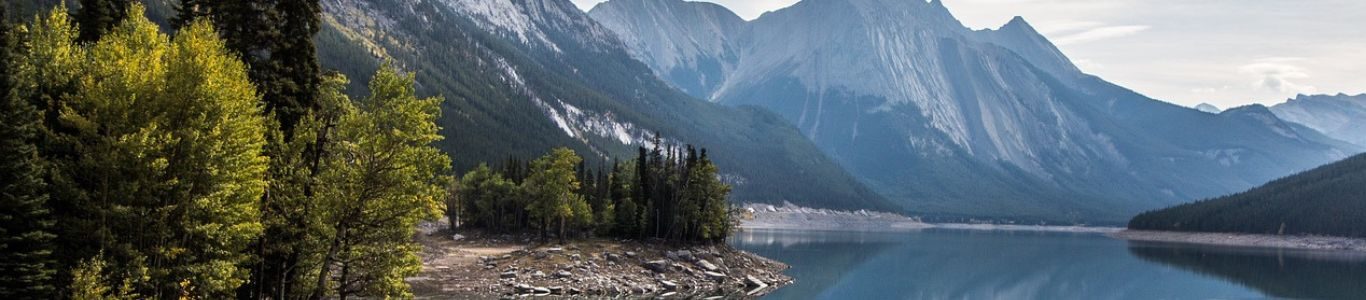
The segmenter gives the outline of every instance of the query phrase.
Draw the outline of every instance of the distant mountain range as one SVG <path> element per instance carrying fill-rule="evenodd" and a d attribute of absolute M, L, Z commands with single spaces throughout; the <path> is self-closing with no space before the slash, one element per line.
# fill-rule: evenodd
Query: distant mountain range
<path fill-rule="evenodd" d="M 1271 182 L 1263 186 L 1240 193 L 1140 214 L 1129 222 L 1130 229 L 1176 231 L 1227 232 L 1283 235 L 1319 235 L 1353 237 L 1366 237 L 1366 154 L 1364 154 Z"/>
<path fill-rule="evenodd" d="M 797 125 L 804 135 L 851 172 L 903 208 L 939 220 L 986 218 L 1024 222 L 1088 222 L 1121 223 L 1141 211 L 1244 190 L 1289 173 L 1305 170 L 1362 151 L 1359 146 L 1336 140 L 1297 124 L 1281 121 L 1265 107 L 1249 107 L 1214 115 L 1156 100 L 1083 73 L 1026 21 L 1017 17 L 997 30 L 970 30 L 955 19 L 940 1 L 866 0 L 806 0 L 745 23 L 716 5 L 676 0 L 611 0 L 592 8 L 590 15 L 623 38 L 632 53 L 667 81 L 695 96 L 733 106 L 756 106 L 771 110 Z"/>
<path fill-rule="evenodd" d="M 1271 107 L 1272 112 L 1282 119 L 1302 124 L 1326 134 L 1331 137 L 1366 147 L 1366 94 L 1351 96 L 1344 94 L 1335 95 L 1300 95 L 1283 103 Z"/>

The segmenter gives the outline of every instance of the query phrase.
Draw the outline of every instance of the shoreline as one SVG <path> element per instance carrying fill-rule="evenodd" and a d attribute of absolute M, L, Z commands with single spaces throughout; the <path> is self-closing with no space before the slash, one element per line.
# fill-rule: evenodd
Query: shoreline
<path fill-rule="evenodd" d="M 1107 234 L 1125 230 L 1119 227 L 1102 227 L 1059 225 L 1032 225 L 965 223 L 927 223 L 915 218 L 892 213 L 864 211 L 843 211 L 809 208 L 788 204 L 781 206 L 762 204 L 745 205 L 740 227 L 746 230 L 782 230 L 868 232 L 893 232 L 916 231 L 928 229 L 976 230 L 981 231 L 1016 231 L 1082 233 L 1098 233 Z"/>
<path fill-rule="evenodd" d="M 593 238 L 573 240 L 566 244 L 541 243 L 531 234 L 488 234 L 475 231 L 454 234 L 440 227 L 429 224 L 415 239 L 423 248 L 420 254 L 423 269 L 417 276 L 406 278 L 417 298 L 496 298 L 529 296 L 592 297 L 665 297 L 680 296 L 742 298 L 756 298 L 795 282 L 792 278 L 782 273 L 789 267 L 784 263 L 723 245 L 682 244 Z"/>
<path fill-rule="evenodd" d="M 1108 237 L 1130 241 L 1153 242 L 1253 248 L 1286 249 L 1348 252 L 1366 252 L 1366 239 L 1360 238 L 1335 237 L 1327 236 L 1283 236 L 1259 234 L 1183 232 L 1132 230 L 1124 230 L 1107 234 Z"/>

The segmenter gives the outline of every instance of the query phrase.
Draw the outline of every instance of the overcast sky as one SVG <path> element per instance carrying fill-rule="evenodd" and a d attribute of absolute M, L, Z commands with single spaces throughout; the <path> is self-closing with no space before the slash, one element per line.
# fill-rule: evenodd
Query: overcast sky
<path fill-rule="evenodd" d="M 975 29 L 999 27 L 1015 15 L 1022 16 L 1049 38 L 1083 70 L 1154 98 L 1189 106 L 1205 102 L 1224 108 L 1252 103 L 1276 104 L 1299 93 L 1357 94 L 1366 92 L 1366 2 L 1355 0 L 960 0 L 944 0 L 947 7 L 967 26 Z M 743 18 L 754 19 L 764 12 L 787 7 L 797 0 L 709 0 L 730 8 Z M 602 0 L 572 0 L 586 10 Z"/>

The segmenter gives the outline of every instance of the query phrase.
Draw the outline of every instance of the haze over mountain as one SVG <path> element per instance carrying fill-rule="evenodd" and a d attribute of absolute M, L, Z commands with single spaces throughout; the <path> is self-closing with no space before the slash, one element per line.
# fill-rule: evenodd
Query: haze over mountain
<path fill-rule="evenodd" d="M 1331 137 L 1366 147 L 1366 94 L 1351 96 L 1344 94 L 1335 95 L 1301 95 L 1270 108 L 1280 118 L 1293 122 L 1299 123 L 1324 133 Z"/>
<path fill-rule="evenodd" d="M 614 0 L 596 6 L 589 14 L 625 39 L 635 54 L 673 84 L 721 104 L 765 107 L 796 123 L 805 136 L 876 190 L 911 211 L 942 217 L 984 217 L 1032 222 L 1121 222 L 1140 211 L 1238 191 L 1359 152 L 1360 148 L 1279 120 L 1264 107 L 1213 115 L 1155 100 L 1083 73 L 1025 20 L 1017 17 L 997 30 L 969 30 L 938 1 L 854 0 L 807 0 L 763 16 L 717 36 L 710 33 L 731 26 L 734 16 L 699 8 L 708 4 L 669 0 Z M 694 37 L 716 37 L 702 43 Z"/>

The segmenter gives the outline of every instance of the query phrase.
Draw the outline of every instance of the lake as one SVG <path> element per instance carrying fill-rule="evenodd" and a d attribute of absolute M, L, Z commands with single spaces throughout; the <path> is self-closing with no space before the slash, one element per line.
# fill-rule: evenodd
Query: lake
<path fill-rule="evenodd" d="M 790 264 L 796 283 L 777 290 L 763 299 L 1246 299 L 1273 298 L 1366 299 L 1366 254 L 1216 247 L 1136 242 L 1112 239 L 1098 233 L 1079 233 L 929 229 L 911 232 L 836 232 L 753 230 L 738 233 L 729 241 L 732 246 Z"/>

